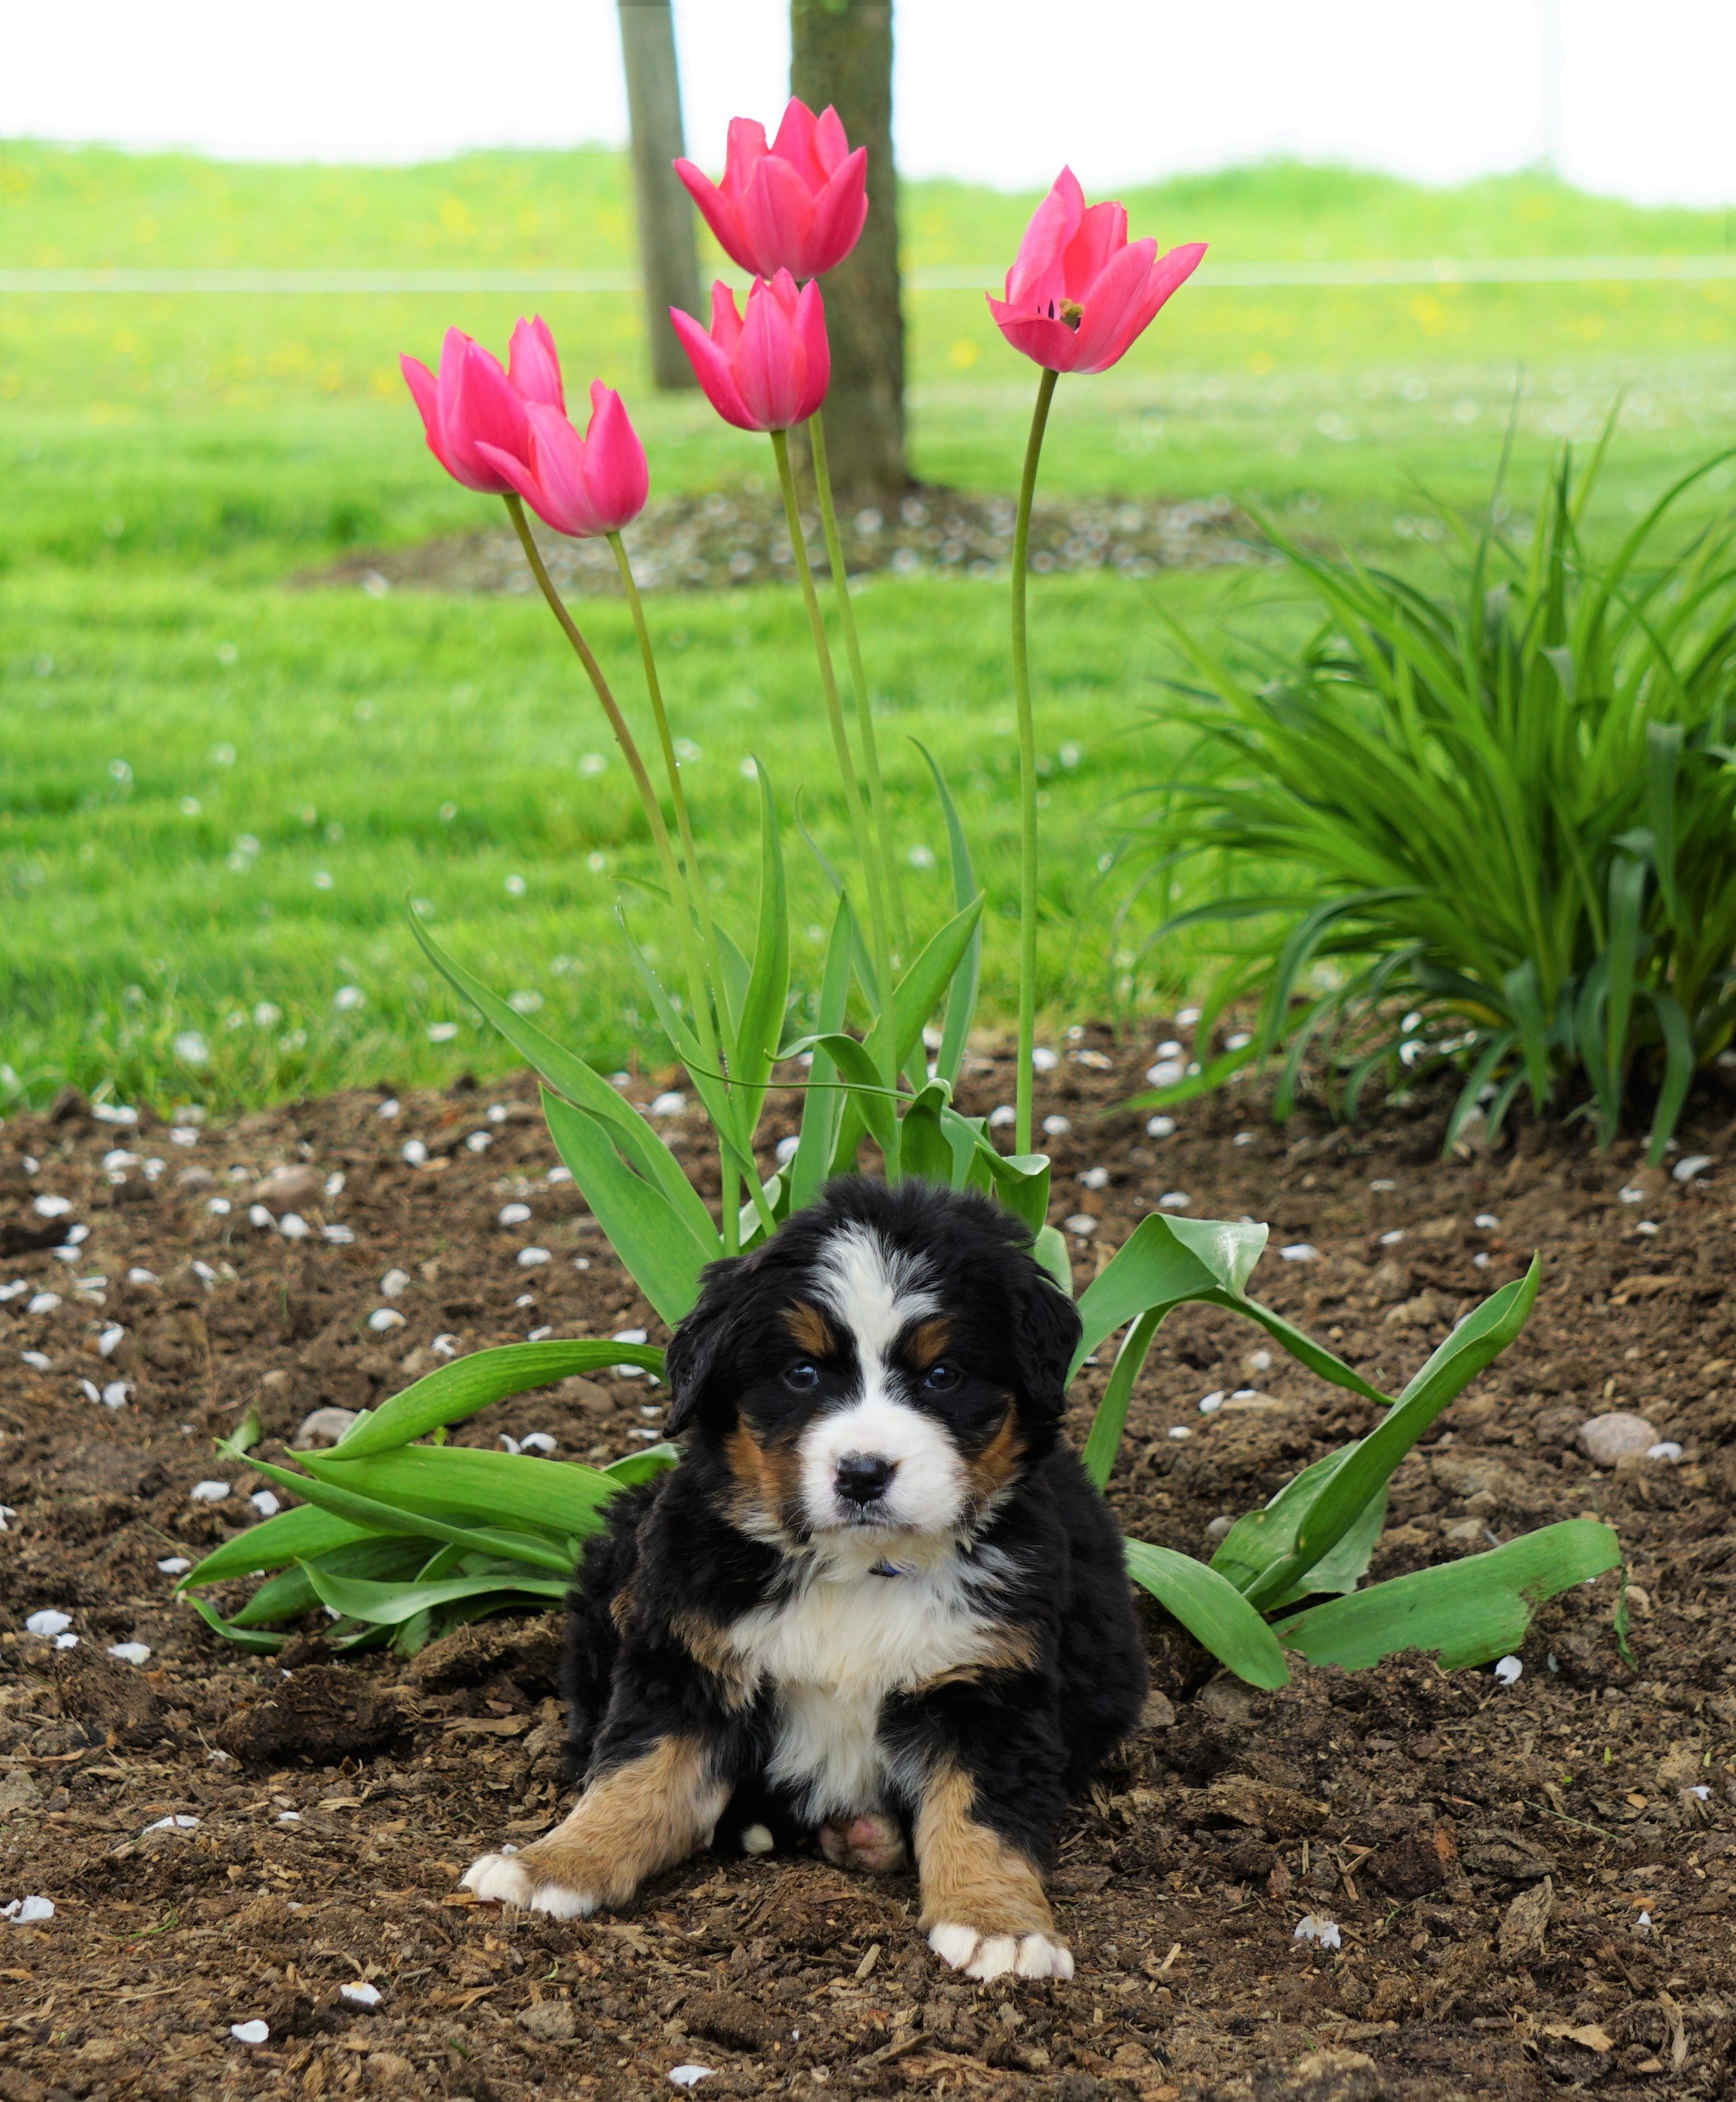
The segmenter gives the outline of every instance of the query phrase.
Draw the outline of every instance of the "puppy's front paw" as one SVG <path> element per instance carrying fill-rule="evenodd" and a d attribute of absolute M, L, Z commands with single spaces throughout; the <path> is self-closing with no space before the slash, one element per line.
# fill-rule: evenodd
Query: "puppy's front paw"
<path fill-rule="evenodd" d="M 928 1944 L 946 1964 L 971 1977 L 985 1980 L 1011 1973 L 1024 1978 L 1069 1980 L 1074 1976 L 1073 1958 L 1066 1944 L 1057 1936 L 1034 1931 L 1021 1936 L 987 1934 L 964 1924 L 942 1922 L 930 1930 Z"/>
<path fill-rule="evenodd" d="M 563 1919 L 588 1917 L 596 1910 L 597 1900 L 594 1896 L 534 1875 L 525 1856 L 494 1853 L 481 1856 L 464 1874 L 461 1885 L 484 1900 L 540 1911 Z"/>

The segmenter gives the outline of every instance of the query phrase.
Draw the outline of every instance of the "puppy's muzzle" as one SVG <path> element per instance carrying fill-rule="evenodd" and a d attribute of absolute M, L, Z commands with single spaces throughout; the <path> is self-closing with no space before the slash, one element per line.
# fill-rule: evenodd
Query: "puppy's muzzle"
<path fill-rule="evenodd" d="M 884 1501 L 893 1479 L 897 1463 L 879 1455 L 852 1452 L 842 1455 L 837 1464 L 835 1477 L 835 1492 L 842 1504 L 863 1512 Z"/>

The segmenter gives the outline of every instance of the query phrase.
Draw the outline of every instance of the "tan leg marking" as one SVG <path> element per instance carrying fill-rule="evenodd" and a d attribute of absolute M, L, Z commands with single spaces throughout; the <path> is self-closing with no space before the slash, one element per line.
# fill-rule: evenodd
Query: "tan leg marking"
<path fill-rule="evenodd" d="M 1031 1977 L 1071 1977 L 1071 1954 L 1058 1934 L 1038 1874 L 1029 1860 L 972 1815 L 974 1789 L 969 1776 L 952 1766 L 937 1770 L 924 1794 L 914 1829 L 922 1901 L 919 1926 L 928 1932 L 931 1947 L 950 1966 L 982 1980 L 1009 1972 Z"/>
<path fill-rule="evenodd" d="M 704 1748 L 694 1738 L 670 1737 L 660 1741 L 651 1751 L 604 1773 L 589 1785 L 573 1812 L 555 1831 L 516 1854 L 485 1854 L 467 1871 L 463 1885 L 483 1897 L 568 1918 L 587 1916 L 600 1906 L 619 1905 L 631 1897 L 645 1878 L 680 1861 L 708 1841 L 728 1798 L 728 1788 L 711 1776 Z"/>
<path fill-rule="evenodd" d="M 1030 1670 L 1037 1661 L 1036 1643 L 1027 1630 L 1013 1625 L 990 1625 L 979 1628 L 975 1656 L 972 1660 L 944 1670 L 908 1689 L 912 1696 L 919 1696 L 945 1685 L 958 1683 L 976 1683 L 991 1674 Z"/>

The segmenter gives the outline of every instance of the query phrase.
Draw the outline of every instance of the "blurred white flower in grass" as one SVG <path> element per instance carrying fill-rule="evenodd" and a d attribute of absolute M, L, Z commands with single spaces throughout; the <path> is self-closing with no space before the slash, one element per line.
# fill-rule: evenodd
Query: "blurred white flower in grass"
<path fill-rule="evenodd" d="M 454 1040 L 458 1034 L 458 1024 L 453 1022 L 437 1022 L 428 1025 L 426 1034 L 430 1043 L 442 1044 Z"/>
<path fill-rule="evenodd" d="M 207 1040 L 202 1034 L 194 1030 L 179 1032 L 172 1040 L 172 1049 L 177 1059 L 188 1066 L 200 1067 L 208 1062 L 210 1053 Z"/>
<path fill-rule="evenodd" d="M 604 754 L 592 752 L 582 755 L 578 762 L 578 770 L 582 777 L 595 778 L 605 771 L 607 762 Z"/>
<path fill-rule="evenodd" d="M 508 895 L 516 898 L 523 898 L 526 894 L 528 887 L 525 879 L 520 874 L 510 874 L 504 879 L 503 888 Z"/>
<path fill-rule="evenodd" d="M 365 1004 L 365 996 L 361 988 L 353 985 L 344 985 L 337 989 L 333 998 L 333 1006 L 339 1012 L 352 1012 L 358 1010 Z"/>
<path fill-rule="evenodd" d="M 508 998 L 508 1004 L 516 1013 L 527 1016 L 539 1011 L 544 1004 L 544 999 L 541 993 L 533 989 L 520 989 L 512 993 Z"/>

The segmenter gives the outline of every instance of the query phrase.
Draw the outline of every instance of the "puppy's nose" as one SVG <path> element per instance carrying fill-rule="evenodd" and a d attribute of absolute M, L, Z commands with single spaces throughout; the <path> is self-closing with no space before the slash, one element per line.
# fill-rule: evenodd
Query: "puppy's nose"
<path fill-rule="evenodd" d="M 843 1500 L 864 1507 L 884 1498 L 895 1470 L 893 1463 L 877 1455 L 846 1453 L 839 1461 L 835 1480 L 838 1494 Z"/>

